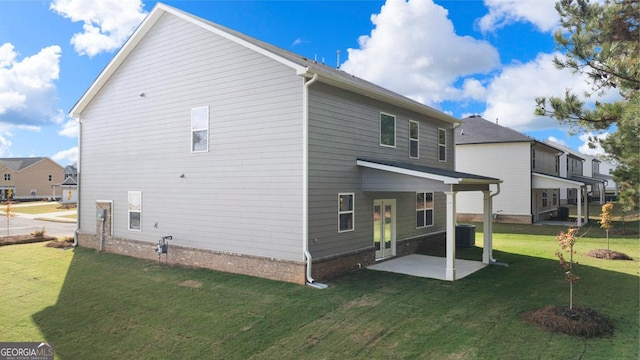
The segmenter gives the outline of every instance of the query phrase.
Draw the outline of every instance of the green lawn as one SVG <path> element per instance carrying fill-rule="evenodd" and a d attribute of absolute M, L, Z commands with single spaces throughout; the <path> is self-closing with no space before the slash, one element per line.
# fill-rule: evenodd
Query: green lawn
<path fill-rule="evenodd" d="M 511 232 L 496 233 L 494 239 L 495 259 L 510 266 L 491 266 L 454 283 L 367 270 L 358 271 L 332 280 L 328 289 L 320 290 L 309 287 L 199 269 L 161 266 L 157 263 L 111 254 L 99 254 L 89 249 L 59 250 L 36 244 L 0 247 L 0 320 L 0 341 L 47 341 L 55 344 L 57 359 L 355 359 L 635 359 L 639 357 L 639 247 L 637 235 L 611 237 L 611 248 L 634 257 L 634 261 L 611 261 L 595 259 L 584 255 L 589 250 L 606 246 L 605 239 L 596 237 L 596 230 L 578 240 L 575 273 L 582 278 L 575 288 L 575 305 L 595 308 L 614 322 L 617 331 L 611 338 L 586 339 L 548 333 L 520 321 L 520 313 L 548 305 L 568 304 L 568 285 L 554 256 L 557 246 L 554 236 L 563 227 L 503 226 Z M 457 251 L 460 257 L 479 259 L 482 251 L 479 247 Z M 477 229 L 477 244 L 481 244 L 481 229 Z"/>
<path fill-rule="evenodd" d="M 35 205 L 28 203 L 24 203 L 30 206 L 20 206 L 20 204 L 13 204 L 12 207 L 15 213 L 32 214 L 39 214 L 55 212 L 60 212 L 74 210 L 77 208 L 64 209 L 60 203 L 53 203 L 43 202 Z M 0 210 L 4 212 L 6 209 L 7 205 L 1 205 Z"/>

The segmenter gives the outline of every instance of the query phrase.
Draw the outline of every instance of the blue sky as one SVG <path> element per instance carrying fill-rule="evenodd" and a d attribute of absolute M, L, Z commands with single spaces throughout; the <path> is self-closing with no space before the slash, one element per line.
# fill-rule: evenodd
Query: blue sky
<path fill-rule="evenodd" d="M 555 69 L 550 61 L 556 53 L 553 36 L 558 20 L 553 0 L 483 0 L 289 1 L 186 1 L 166 1 L 164 3 L 294 52 L 336 67 L 339 52 L 341 69 L 458 117 L 477 114 L 542 140 L 553 140 L 571 148 L 593 155 L 600 149 L 590 150 L 585 144 L 588 134 L 569 135 L 568 130 L 553 120 L 534 116 L 534 97 L 546 95 L 561 95 L 568 87 L 579 93 L 590 88 L 582 76 Z M 77 125 L 67 114 L 156 2 L 136 0 L 0 0 L 0 157 L 48 156 L 64 166 L 77 160 Z M 608 93 L 601 100 L 615 99 L 615 93 Z"/>

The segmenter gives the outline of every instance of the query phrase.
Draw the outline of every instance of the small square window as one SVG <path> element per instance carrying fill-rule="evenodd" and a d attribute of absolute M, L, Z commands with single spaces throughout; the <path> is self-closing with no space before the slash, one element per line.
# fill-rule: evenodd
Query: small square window
<path fill-rule="evenodd" d="M 339 222 L 338 232 L 345 232 L 354 230 L 354 201 L 355 195 L 352 193 L 340 193 L 338 196 L 338 224 Z"/>
<path fill-rule="evenodd" d="M 4 174 L 4 180 L 6 181 L 10 181 L 11 179 L 11 174 L 7 173 L 8 174 Z"/>

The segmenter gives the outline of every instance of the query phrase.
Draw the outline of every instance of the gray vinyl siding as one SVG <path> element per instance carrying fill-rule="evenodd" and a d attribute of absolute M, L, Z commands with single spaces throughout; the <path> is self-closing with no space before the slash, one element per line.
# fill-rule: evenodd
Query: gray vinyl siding
<path fill-rule="evenodd" d="M 549 148 L 537 146 L 535 146 L 531 149 L 535 150 L 535 168 L 532 170 L 535 172 L 558 176 L 559 176 L 559 172 L 556 169 L 556 156 L 557 152 L 552 152 Z"/>
<path fill-rule="evenodd" d="M 81 153 L 81 232 L 95 233 L 95 200 L 113 200 L 113 236 L 156 243 L 161 235 L 173 235 L 171 244 L 281 259 L 302 260 L 302 79 L 290 68 L 176 17 L 164 15 L 127 58 L 82 114 Z M 209 152 L 191 153 L 191 108 L 209 105 Z M 142 191 L 142 232 L 129 231 L 127 223 L 127 191 Z"/>
<path fill-rule="evenodd" d="M 384 103 L 321 83 L 317 83 L 310 86 L 309 127 L 309 234 L 310 252 L 315 259 L 333 256 L 372 246 L 373 230 L 373 199 L 396 199 L 396 237 L 399 241 L 417 236 L 446 230 L 444 193 L 435 193 L 434 226 L 422 229 L 415 228 L 415 191 L 432 191 L 428 186 L 411 192 L 393 193 L 361 192 L 361 170 L 356 164 L 356 159 L 363 158 L 409 162 L 435 167 L 453 169 L 452 126 Z M 343 192 L 355 193 L 355 231 L 338 233 L 337 195 Z M 380 112 L 396 115 L 396 148 L 379 146 L 379 122 Z M 420 159 L 409 159 L 409 119 L 420 122 Z M 438 128 L 447 128 L 447 162 L 438 162 Z"/>

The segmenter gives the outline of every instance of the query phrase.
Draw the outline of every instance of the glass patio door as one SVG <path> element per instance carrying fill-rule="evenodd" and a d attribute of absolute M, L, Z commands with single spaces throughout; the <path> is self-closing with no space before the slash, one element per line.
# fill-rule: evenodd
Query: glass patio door
<path fill-rule="evenodd" d="M 373 222 L 374 226 L 373 233 L 373 240 L 376 251 L 375 252 L 375 256 L 376 260 L 387 258 L 395 255 L 395 199 L 381 199 L 379 200 L 374 200 Z"/>

